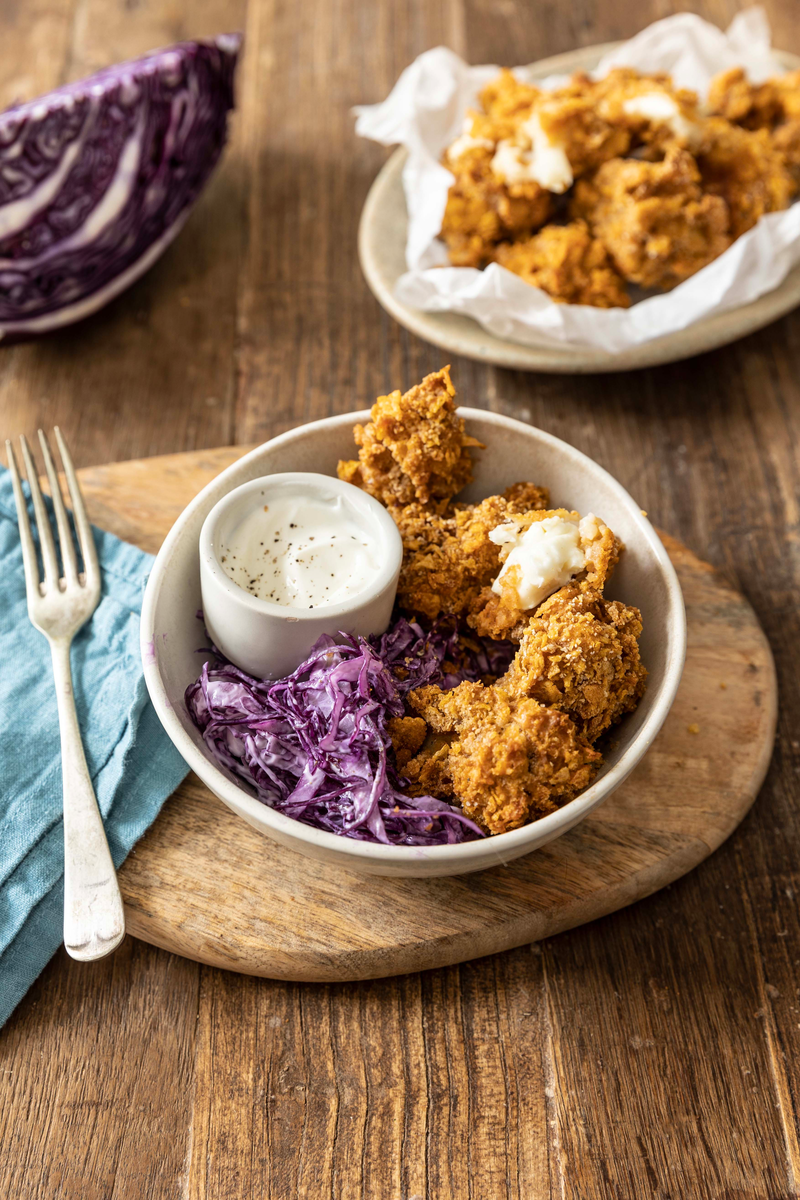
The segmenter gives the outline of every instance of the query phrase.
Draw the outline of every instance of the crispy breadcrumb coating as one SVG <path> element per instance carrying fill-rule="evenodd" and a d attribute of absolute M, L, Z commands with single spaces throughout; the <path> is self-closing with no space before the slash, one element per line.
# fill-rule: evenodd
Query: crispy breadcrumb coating
<path fill-rule="evenodd" d="M 612 70 L 603 78 L 591 83 L 593 97 L 598 114 L 612 125 L 620 125 L 628 130 L 633 148 L 644 144 L 652 151 L 665 151 L 669 144 L 676 144 L 683 148 L 692 149 L 698 136 L 701 119 L 697 94 L 692 90 L 675 88 L 668 74 L 643 75 L 633 68 L 621 67 Z"/>
<path fill-rule="evenodd" d="M 420 717 L 404 716 L 388 719 L 387 724 L 387 730 L 391 739 L 398 771 L 402 772 L 407 764 L 420 750 L 425 740 L 427 733 L 427 727 L 425 721 Z"/>
<path fill-rule="evenodd" d="M 503 68 L 495 79 L 485 86 L 479 95 L 480 102 L 486 114 L 496 123 L 506 122 L 505 128 L 499 133 L 499 137 L 511 136 L 518 123 L 529 116 L 535 102 L 543 95 L 539 89 L 520 80 L 508 68 Z"/>
<path fill-rule="evenodd" d="M 488 141 L 487 145 L 469 146 L 457 156 L 445 155 L 445 164 L 455 177 L 449 192 L 440 235 L 447 247 L 450 261 L 455 266 L 481 267 L 491 260 L 494 247 L 501 240 L 529 234 L 543 225 L 550 215 L 552 206 L 550 194 L 533 180 L 508 183 L 491 168 L 496 142 Z M 487 131 L 477 117 L 473 126 L 482 130 L 481 137 Z"/>
<path fill-rule="evenodd" d="M 598 111 L 594 89 L 585 75 L 576 75 L 566 86 L 541 94 L 534 104 L 532 112 L 546 138 L 565 152 L 575 178 L 611 159 L 627 153 L 630 145 L 630 133 L 626 127 L 610 123 Z"/>
<path fill-rule="evenodd" d="M 541 605 L 523 633 L 518 653 L 499 685 L 512 695 L 530 697 L 542 704 L 567 713 L 591 744 L 607 729 L 635 707 L 644 691 L 646 672 L 640 660 L 638 639 L 642 631 L 641 615 L 638 610 L 616 601 L 606 601 L 598 590 L 590 587 L 568 586 L 558 591 Z"/>
<path fill-rule="evenodd" d="M 489 532 L 513 516 L 546 507 L 549 502 L 548 491 L 533 484 L 517 483 L 499 496 L 490 497 L 476 505 L 460 506 L 440 515 L 418 504 L 389 508 L 403 539 L 404 553 L 396 601 L 406 612 L 433 620 L 442 613 L 463 614 L 481 591 L 491 582 L 500 569 L 500 549 L 489 538 Z"/>
<path fill-rule="evenodd" d="M 751 228 L 762 215 L 787 208 L 796 190 L 795 183 L 784 157 L 767 129 L 748 130 L 732 124 L 719 117 L 711 117 L 704 124 L 702 140 L 696 154 L 704 190 L 725 200 L 729 211 L 731 237 L 736 238 Z"/>
<path fill-rule="evenodd" d="M 592 177 L 577 182 L 572 207 L 573 215 L 585 218 L 596 236 L 604 242 L 622 276 L 646 288 L 670 288 L 695 273 L 725 250 L 730 243 L 728 206 L 720 196 L 703 194 L 697 163 L 688 152 L 673 145 L 662 163 L 617 159 L 604 164 Z"/>
<path fill-rule="evenodd" d="M 363 489 L 388 506 L 406 505 L 416 501 L 423 505 L 446 505 L 472 478 L 469 448 L 482 445 L 465 433 L 463 420 L 457 415 L 454 402 L 455 390 L 450 379 L 449 366 L 430 375 L 402 396 L 399 390 L 377 399 L 371 410 L 371 420 L 366 426 L 355 425 L 354 438 L 360 448 L 358 461 L 339 461 L 338 477 Z"/>
<path fill-rule="evenodd" d="M 585 567 L 575 577 L 574 583 L 581 589 L 602 591 L 606 581 L 619 560 L 624 545 L 603 521 L 591 514 L 582 520 L 577 512 L 560 509 L 532 511 L 511 518 L 521 531 L 529 528 L 532 523 L 554 517 L 579 522 L 580 547 L 585 557 Z M 515 584 L 513 567 L 499 582 L 501 590 L 498 594 L 487 584 L 469 604 L 468 622 L 480 636 L 519 641 L 526 629 L 534 611 L 522 609 Z M 505 562 L 511 547 L 507 545 L 500 548 L 500 563 Z"/>
<path fill-rule="evenodd" d="M 800 188 L 800 71 L 794 71 L 759 84 L 750 84 L 743 69 L 739 67 L 721 73 L 712 80 L 709 92 L 709 110 L 730 122 L 750 130 L 768 130 L 773 146 L 782 157 L 793 179 L 796 188 Z"/>
<path fill-rule="evenodd" d="M 405 774 L 419 791 L 460 803 L 464 813 L 492 834 L 506 832 L 557 809 L 590 784 L 602 756 L 591 748 L 565 713 L 540 705 L 534 699 L 511 696 L 499 687 L 467 682 L 446 693 L 431 685 L 410 693 L 410 702 L 438 737 L 405 767 Z"/>
<path fill-rule="evenodd" d="M 549 225 L 527 240 L 500 244 L 494 257 L 499 264 L 523 278 L 526 282 L 543 290 L 556 302 L 596 306 L 601 308 L 628 307 L 630 300 L 625 288 L 625 282 L 616 269 L 604 244 L 591 236 L 585 222 L 579 220 L 564 226 Z"/>
<path fill-rule="evenodd" d="M 708 112 L 751 130 L 766 128 L 770 129 L 787 120 L 800 118 L 800 71 L 796 71 L 755 84 L 749 81 L 743 67 L 734 67 L 715 76 L 710 83 L 708 98 Z"/>

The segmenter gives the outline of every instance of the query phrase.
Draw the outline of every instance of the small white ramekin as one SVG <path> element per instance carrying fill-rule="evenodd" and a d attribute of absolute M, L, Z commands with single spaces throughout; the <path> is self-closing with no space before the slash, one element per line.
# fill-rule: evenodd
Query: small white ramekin
<path fill-rule="evenodd" d="M 230 491 L 216 503 L 204 521 L 199 538 L 202 608 L 205 625 L 216 646 L 236 665 L 257 678 L 278 679 L 290 674 L 306 657 L 321 634 L 353 633 L 364 637 L 385 632 L 390 622 L 404 549 L 397 526 L 385 508 L 365 492 L 337 478 L 309 472 L 288 472 L 256 478 Z M 229 577 L 221 563 L 221 553 L 239 523 L 255 509 L 271 502 L 282 492 L 296 491 L 298 485 L 322 501 L 343 497 L 354 520 L 379 543 L 384 558 L 377 578 L 367 587 L 344 602 L 307 609 L 278 604 L 252 595 Z"/>

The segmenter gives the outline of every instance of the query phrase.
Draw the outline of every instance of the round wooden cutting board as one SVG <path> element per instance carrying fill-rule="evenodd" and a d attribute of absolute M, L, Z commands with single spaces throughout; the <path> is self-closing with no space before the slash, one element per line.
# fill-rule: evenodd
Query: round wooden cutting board
<path fill-rule="evenodd" d="M 750 605 L 713 570 L 672 538 L 663 538 L 681 580 L 689 619 L 686 669 L 674 707 L 647 757 L 613 796 L 565 836 L 524 858 L 480 874 L 449 879 L 383 879 L 352 874 L 287 851 L 237 818 L 192 775 L 166 803 L 159 818 L 129 856 L 120 873 L 129 933 L 178 954 L 230 970 L 292 980 L 352 980 L 415 971 L 478 957 L 537 940 L 594 919 L 650 894 L 700 863 L 734 830 L 753 802 L 770 760 L 776 721 L 776 682 L 771 652 Z M 246 451 L 242 447 L 140 460 L 80 472 L 90 517 L 98 524 L 154 553 L 182 508 L 212 477 Z"/>

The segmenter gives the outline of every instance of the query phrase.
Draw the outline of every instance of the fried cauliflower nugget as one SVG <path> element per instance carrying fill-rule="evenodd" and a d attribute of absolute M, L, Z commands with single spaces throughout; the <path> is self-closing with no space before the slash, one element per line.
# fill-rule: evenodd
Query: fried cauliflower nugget
<path fill-rule="evenodd" d="M 431 685 L 410 693 L 409 700 L 435 734 L 431 744 L 405 766 L 405 773 L 416 790 L 460 803 L 463 811 L 491 834 L 503 833 L 558 808 L 590 784 L 602 756 L 591 748 L 565 713 L 541 706 L 535 700 L 508 695 L 501 687 L 467 682 L 446 693 Z"/>
<path fill-rule="evenodd" d="M 611 159 L 626 154 L 630 145 L 630 133 L 623 125 L 611 123 L 600 114 L 597 107 L 594 85 L 587 76 L 578 73 L 566 86 L 541 94 L 534 104 L 527 130 L 535 151 L 540 140 L 548 147 L 562 149 L 569 162 L 573 179 Z"/>
<path fill-rule="evenodd" d="M 578 525 L 580 549 L 584 557 L 584 567 L 575 575 L 574 582 L 579 590 L 600 591 L 619 560 L 623 545 L 610 528 L 592 513 L 581 519 L 578 513 L 561 509 L 530 512 L 510 518 L 518 531 L 523 532 L 535 522 L 558 516 Z M 512 568 L 494 582 L 498 590 L 488 585 L 481 589 L 469 605 L 468 622 L 480 636 L 520 641 L 535 610 L 524 610 L 517 589 L 516 568 Z M 512 547 L 508 543 L 500 548 L 500 563 L 504 563 Z"/>
<path fill-rule="evenodd" d="M 483 88 L 479 97 L 480 103 L 489 118 L 498 123 L 506 122 L 504 130 L 499 136 L 510 136 L 519 121 L 529 116 L 535 102 L 543 94 L 539 89 L 518 79 L 509 68 L 503 68 L 498 76 Z"/>
<path fill-rule="evenodd" d="M 430 375 L 402 396 L 399 390 L 379 398 L 372 407 L 370 423 L 354 427 L 354 439 L 360 448 L 358 461 L 339 461 L 337 471 L 340 478 L 363 489 L 388 506 L 416 503 L 444 507 L 472 478 L 469 448 L 482 445 L 465 433 L 463 420 L 457 416 L 454 402 L 455 390 L 450 379 L 449 366 Z"/>
<path fill-rule="evenodd" d="M 526 282 L 543 290 L 556 302 L 587 305 L 603 308 L 628 307 L 630 303 L 624 281 L 616 269 L 603 243 L 592 237 L 585 222 L 579 220 L 565 226 L 548 225 L 528 240 L 501 244 L 496 251 L 495 261 L 521 277 Z"/>
<path fill-rule="evenodd" d="M 545 93 L 519 81 L 507 69 L 480 93 L 485 112 L 468 112 L 461 134 L 446 150 L 442 161 L 455 177 L 449 193 L 440 233 L 453 266 L 483 267 L 492 259 L 496 244 L 529 236 L 547 222 L 552 210 L 550 192 L 564 192 L 575 176 L 616 155 L 626 153 L 631 138 L 626 129 L 604 122 L 594 111 L 589 79 L 577 76 L 567 87 Z"/>
<path fill-rule="evenodd" d="M 709 112 L 748 129 L 773 128 L 786 120 L 800 118 L 800 71 L 791 72 L 758 84 L 751 84 L 743 67 L 735 67 L 714 76 L 709 87 L 708 106 Z"/>
<path fill-rule="evenodd" d="M 573 216 L 585 218 L 595 235 L 605 243 L 619 271 L 625 278 L 646 288 L 670 288 L 695 273 L 721 254 L 730 244 L 728 206 L 721 196 L 704 194 L 695 158 L 687 152 L 673 145 L 661 163 L 616 159 L 606 163 L 590 178 L 577 181 L 572 207 Z"/>
<path fill-rule="evenodd" d="M 481 589 L 495 577 L 500 567 L 500 549 L 489 538 L 490 531 L 514 515 L 545 508 L 549 502 L 548 490 L 527 483 L 517 483 L 498 496 L 489 497 L 479 504 L 455 508 L 445 514 L 433 512 L 418 504 L 389 508 L 403 539 L 404 553 L 397 594 L 397 603 L 407 612 L 433 620 L 442 613 L 460 614 L 466 611 Z"/>
<path fill-rule="evenodd" d="M 449 191 L 440 236 L 447 246 L 450 263 L 455 266 L 483 267 L 491 260 L 495 246 L 503 239 L 529 234 L 543 225 L 551 213 L 551 199 L 548 192 L 532 180 L 508 183 L 492 169 L 493 151 L 479 145 L 462 152 L 457 158 L 445 157 L 445 164 L 456 178 Z"/>
<path fill-rule="evenodd" d="M 499 142 L 513 138 L 520 123 L 528 116 L 539 91 L 521 82 L 506 69 L 479 96 L 485 112 L 468 111 L 460 137 L 444 152 L 443 163 L 456 176 L 449 192 L 440 235 L 447 247 L 451 264 L 458 266 L 481 267 L 491 260 L 495 245 L 501 240 L 529 234 L 543 225 L 551 214 L 551 200 L 547 191 L 532 179 L 507 181 L 493 169 L 493 161 Z"/>
<path fill-rule="evenodd" d="M 592 82 L 592 92 L 597 113 L 610 124 L 628 129 L 632 146 L 645 145 L 655 152 L 664 150 L 672 143 L 684 148 L 692 149 L 699 136 L 701 117 L 696 93 L 687 89 L 675 89 L 670 76 L 666 74 L 642 75 L 633 68 L 621 67 L 610 71 L 603 79 Z"/>
<path fill-rule="evenodd" d="M 625 128 L 613 125 L 599 117 L 595 110 L 591 81 L 586 76 L 576 76 L 568 85 L 553 91 L 539 93 L 533 100 L 529 110 L 520 109 L 513 134 L 498 139 L 491 162 L 492 171 L 511 189 L 533 181 L 551 193 L 560 194 L 568 189 L 576 177 L 614 156 L 626 153 L 630 143 L 630 135 Z"/>
<path fill-rule="evenodd" d="M 748 130 L 732 124 L 720 117 L 711 117 L 704 123 L 702 140 L 695 154 L 705 191 L 724 200 L 729 210 L 731 235 L 735 239 L 751 228 L 762 215 L 787 208 L 796 190 L 796 186 L 783 154 L 775 145 L 773 137 L 767 129 Z"/>
<path fill-rule="evenodd" d="M 511 73 L 506 72 L 515 87 L 501 88 L 489 113 L 469 111 L 461 135 L 445 152 L 442 163 L 456 176 L 449 192 L 440 235 L 447 247 L 452 265 L 482 267 L 491 259 L 494 246 L 501 240 L 529 234 L 547 221 L 551 211 L 551 200 L 548 192 L 532 179 L 507 180 L 495 168 L 495 156 L 498 144 L 513 137 L 527 105 L 533 102 L 527 96 L 539 94 L 535 90 L 518 85 Z"/>
<path fill-rule="evenodd" d="M 638 640 L 642 630 L 641 615 L 638 610 L 616 601 L 607 602 L 596 588 L 569 586 L 557 592 L 542 604 L 524 631 L 518 652 L 507 672 L 497 684 L 513 696 L 529 697 L 568 714 L 589 743 L 593 743 L 603 732 L 636 706 L 645 689 L 646 671 L 640 660 Z"/>
<path fill-rule="evenodd" d="M 738 67 L 722 73 L 712 80 L 709 92 L 709 107 L 712 113 L 749 130 L 767 130 L 776 151 L 782 156 L 793 179 L 796 188 L 800 188 L 800 71 L 794 71 L 758 84 L 750 84 L 743 69 Z"/>

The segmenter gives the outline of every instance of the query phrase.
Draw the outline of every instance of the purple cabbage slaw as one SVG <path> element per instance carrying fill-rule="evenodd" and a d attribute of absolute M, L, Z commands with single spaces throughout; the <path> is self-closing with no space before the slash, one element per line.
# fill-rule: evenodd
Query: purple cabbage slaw
<path fill-rule="evenodd" d="M 185 699 L 189 712 L 215 759 L 254 788 L 259 800 L 276 810 L 313 827 L 363 841 L 418 846 L 449 844 L 483 837 L 482 831 L 457 808 L 432 797 L 410 797 L 402 791 L 402 781 L 395 768 L 386 721 L 404 715 L 404 695 L 429 682 L 449 689 L 463 680 L 504 673 L 516 649 L 514 644 L 462 636 L 455 622 L 444 618 L 426 633 L 419 624 L 399 618 L 382 637 L 365 640 L 340 633 L 340 641 L 323 634 L 305 661 L 290 676 L 278 681 L 255 680 L 214 651 L 216 663 L 206 663 L 198 680 L 187 688 Z"/>

